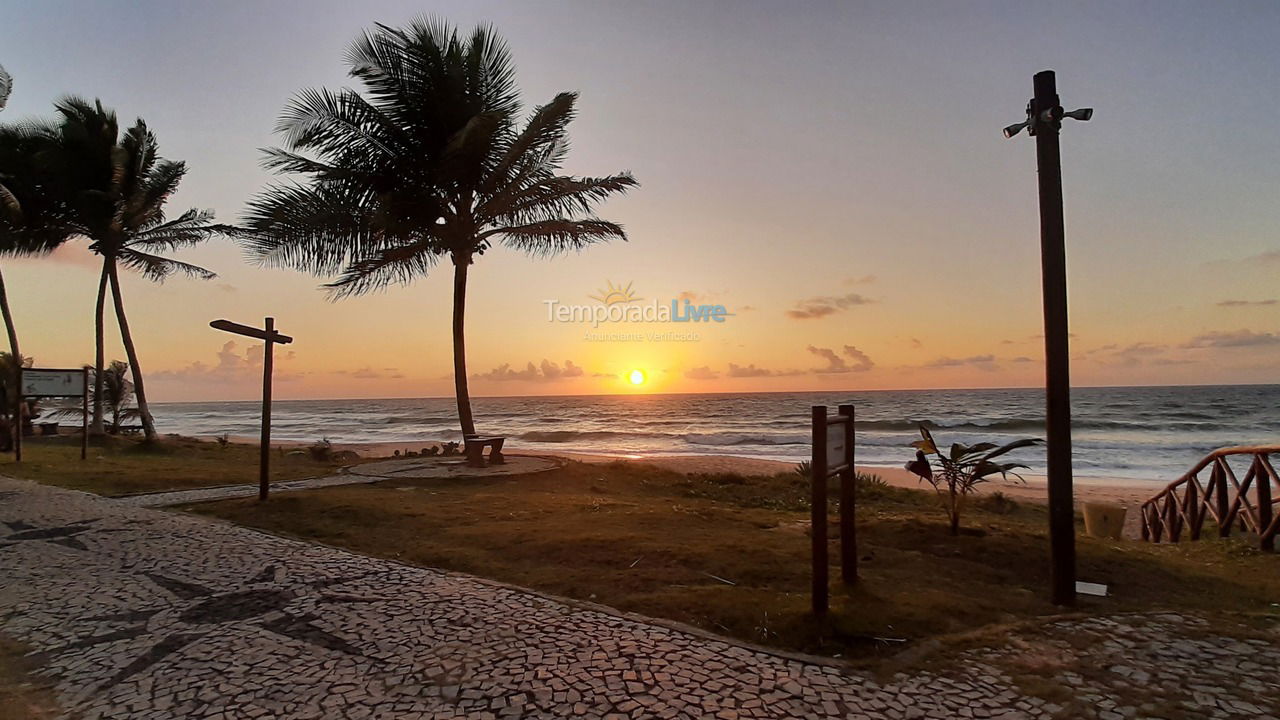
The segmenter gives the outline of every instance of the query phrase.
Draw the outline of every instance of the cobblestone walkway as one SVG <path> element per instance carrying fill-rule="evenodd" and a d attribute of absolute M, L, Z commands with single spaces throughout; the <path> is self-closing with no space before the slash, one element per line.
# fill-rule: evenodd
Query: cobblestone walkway
<path fill-rule="evenodd" d="M 0 614 L 3 632 L 33 646 L 56 685 L 64 710 L 85 718 L 405 718 L 801 718 L 1049 718 L 1058 708 L 1018 692 L 995 658 L 966 665 L 962 679 L 923 674 L 882 683 L 840 668 L 779 657 L 717 640 L 561 602 L 479 579 L 391 563 L 188 516 L 128 506 L 118 501 L 0 477 Z M 1188 673 L 1215 655 L 1183 660 Z"/>

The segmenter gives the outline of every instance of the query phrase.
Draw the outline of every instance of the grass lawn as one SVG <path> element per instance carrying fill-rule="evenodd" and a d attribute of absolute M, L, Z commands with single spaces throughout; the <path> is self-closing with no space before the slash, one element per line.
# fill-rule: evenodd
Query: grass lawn
<path fill-rule="evenodd" d="M 230 444 L 223 448 L 218 443 L 170 436 L 151 447 L 136 439 L 109 437 L 89 446 L 87 460 L 80 460 L 80 439 L 71 437 L 25 438 L 23 449 L 23 463 L 14 464 L 12 454 L 0 455 L 0 474 L 93 493 L 111 495 L 258 482 L 258 450 L 257 446 Z M 292 454 L 276 451 L 271 460 L 271 481 L 283 481 L 328 474 L 338 469 L 334 463 L 314 460 L 307 454 Z"/>
<path fill-rule="evenodd" d="M 832 523 L 833 612 L 830 627 L 818 628 L 808 618 L 807 484 L 798 476 L 687 475 L 639 464 L 570 464 L 559 470 L 529 476 L 460 481 L 395 481 L 279 495 L 264 505 L 244 499 L 186 508 L 247 525 L 416 564 L 467 572 L 553 593 L 683 622 L 753 642 L 804 651 L 872 659 L 926 638 L 947 637 L 1062 612 L 1048 602 L 1047 517 L 1043 506 L 988 497 L 969 506 L 962 536 L 951 538 L 932 494 L 882 487 L 865 487 L 858 511 L 862 581 L 852 591 L 839 590 L 834 517 Z M 1110 612 L 1162 608 L 1275 614 L 1272 603 L 1280 601 L 1280 557 L 1256 551 L 1247 540 L 1205 541 L 1174 546 L 1092 540 L 1079 539 L 1080 578 L 1110 584 L 1113 598 L 1082 598 L 1080 611 Z"/>

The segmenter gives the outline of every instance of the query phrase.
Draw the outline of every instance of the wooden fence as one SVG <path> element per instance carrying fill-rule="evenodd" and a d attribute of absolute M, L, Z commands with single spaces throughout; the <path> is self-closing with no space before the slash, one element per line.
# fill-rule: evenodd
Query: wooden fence
<path fill-rule="evenodd" d="M 1141 506 L 1142 540 L 1154 542 L 1178 542 L 1185 530 L 1191 540 L 1199 540 L 1207 517 L 1216 521 L 1219 537 L 1228 537 L 1234 528 L 1258 534 L 1261 549 L 1274 551 L 1276 534 L 1280 531 L 1280 515 L 1275 508 L 1280 499 L 1280 478 L 1270 460 L 1270 454 L 1280 454 L 1280 446 L 1224 447 L 1209 453 L 1193 469 Z M 1241 478 L 1232 466 L 1232 460 L 1241 468 L 1245 459 L 1249 466 Z M 1199 477 L 1207 468 L 1210 472 L 1206 483 Z"/>

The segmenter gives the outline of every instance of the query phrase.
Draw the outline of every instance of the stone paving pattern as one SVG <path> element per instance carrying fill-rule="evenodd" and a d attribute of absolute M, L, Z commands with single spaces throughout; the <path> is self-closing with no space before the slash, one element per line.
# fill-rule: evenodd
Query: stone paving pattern
<path fill-rule="evenodd" d="M 215 521 L 136 507 L 114 500 L 0 477 L 0 629 L 37 650 L 68 714 L 90 719 L 247 718 L 714 718 L 1049 718 L 1062 709 L 1020 693 L 994 660 L 975 659 L 960 676 L 900 675 L 885 684 L 840 667 L 786 658 L 461 575 L 407 566 L 277 537 Z M 1275 658 L 1257 681 L 1275 689 Z M 1188 674 L 1218 655 L 1184 658 Z M 1259 717 L 1230 709 L 1212 717 Z"/>

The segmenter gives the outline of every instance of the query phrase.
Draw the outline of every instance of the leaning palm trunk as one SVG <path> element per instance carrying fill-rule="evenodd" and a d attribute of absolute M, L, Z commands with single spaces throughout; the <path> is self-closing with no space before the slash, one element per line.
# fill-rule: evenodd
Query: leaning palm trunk
<path fill-rule="evenodd" d="M 149 410 L 144 390 L 142 373 L 140 369 L 134 344 L 129 327 L 123 304 L 116 266 L 112 260 L 108 260 L 108 271 L 114 304 L 122 340 L 133 376 L 135 398 L 139 416 L 143 429 L 146 442 L 154 442 L 157 437 L 152 416 Z"/>
<path fill-rule="evenodd" d="M 92 418 L 90 432 L 94 435 L 105 435 L 102 398 L 103 392 L 105 357 L 104 317 L 106 292 L 108 280 L 107 262 L 105 258 L 98 289 L 95 318 L 95 359 L 94 388 Z"/>
<path fill-rule="evenodd" d="M 460 425 L 464 437 L 476 435 L 469 394 L 466 365 L 464 332 L 466 288 L 468 269 L 470 258 L 465 256 L 460 257 L 454 256 L 454 268 L 453 323 L 452 329 L 453 341 L 455 391 Z"/>
<path fill-rule="evenodd" d="M 19 448 L 22 440 L 21 381 L 22 365 L 18 339 L 14 322 L 7 297 L 7 293 L 2 273 L 0 276 L 0 308 L 7 331 L 11 357 L 14 363 L 14 386 L 15 390 L 12 409 L 14 421 L 11 426 L 14 430 L 14 447 Z"/>

